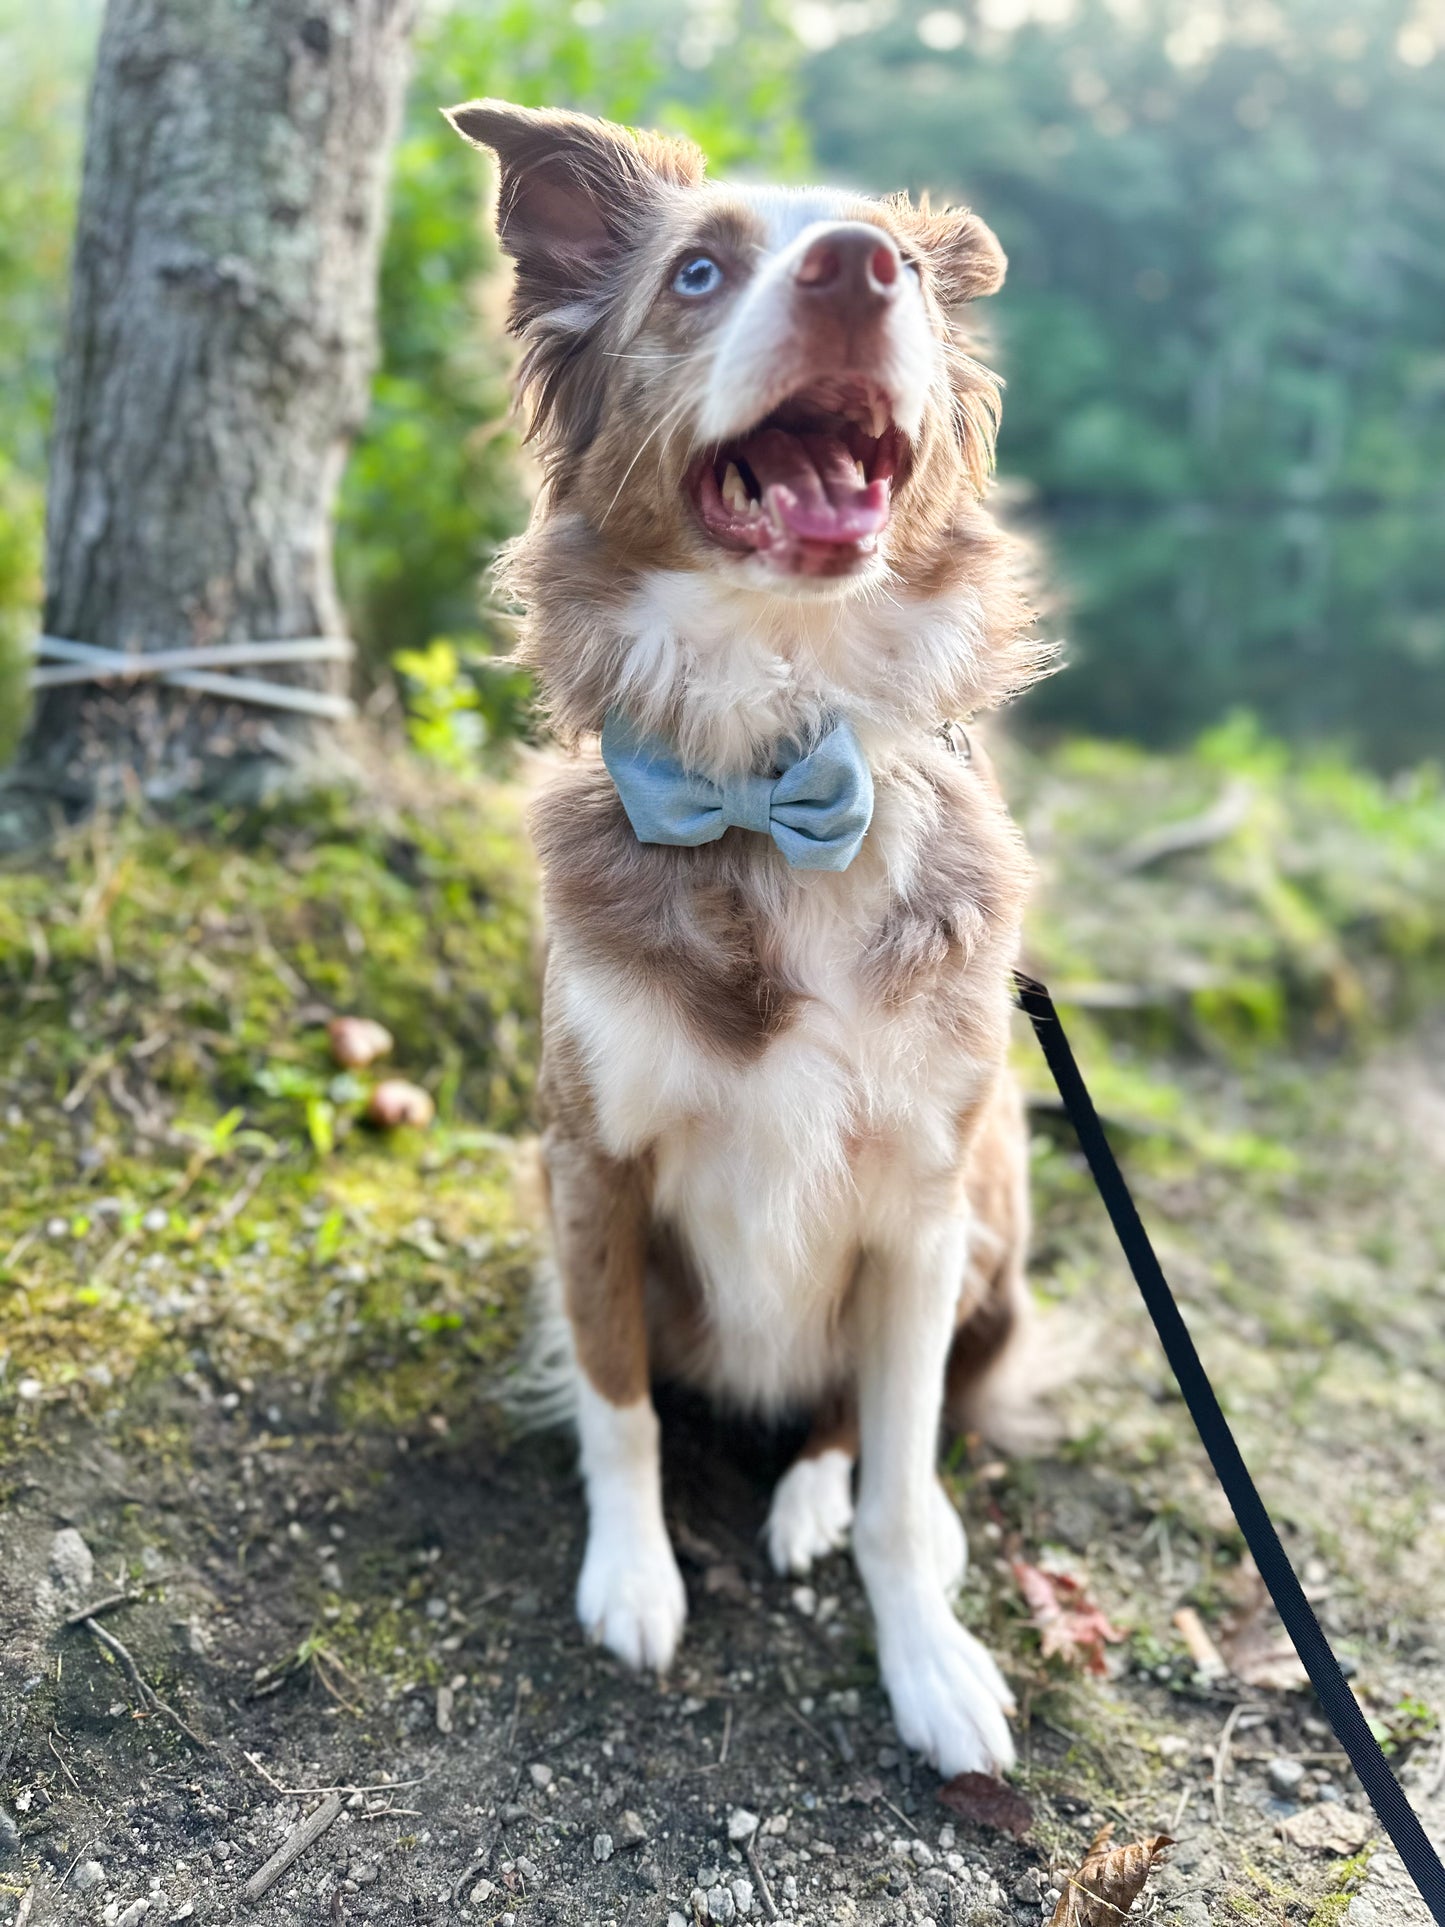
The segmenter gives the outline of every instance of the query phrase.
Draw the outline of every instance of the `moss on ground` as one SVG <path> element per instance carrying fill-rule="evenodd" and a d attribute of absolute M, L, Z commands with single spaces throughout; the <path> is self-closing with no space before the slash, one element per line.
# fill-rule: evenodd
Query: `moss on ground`
<path fill-rule="evenodd" d="M 336 799 L 182 828 L 109 820 L 0 870 L 0 1419 L 13 1440 L 33 1436 L 54 1405 L 93 1407 L 164 1373 L 197 1370 L 221 1388 L 288 1375 L 343 1419 L 400 1425 L 458 1410 L 514 1332 L 532 1233 L 515 1177 L 534 1069 L 536 1000 L 531 963 L 532 884 L 514 791 L 478 786 L 416 808 Z M 395 1034 L 396 1052 L 377 1074 L 403 1074 L 433 1091 L 439 1116 L 433 1130 L 377 1136 L 362 1121 L 370 1077 L 336 1071 L 324 1024 L 341 1012 L 377 1018 Z"/>

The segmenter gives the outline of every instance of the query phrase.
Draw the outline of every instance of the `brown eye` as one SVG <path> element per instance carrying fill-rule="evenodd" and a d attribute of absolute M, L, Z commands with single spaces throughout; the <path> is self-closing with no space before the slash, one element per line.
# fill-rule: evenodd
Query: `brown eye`
<path fill-rule="evenodd" d="M 690 260 L 678 269 L 672 283 L 673 291 L 691 299 L 700 299 L 715 293 L 721 286 L 725 277 L 721 266 L 711 257 L 700 255 Z"/>

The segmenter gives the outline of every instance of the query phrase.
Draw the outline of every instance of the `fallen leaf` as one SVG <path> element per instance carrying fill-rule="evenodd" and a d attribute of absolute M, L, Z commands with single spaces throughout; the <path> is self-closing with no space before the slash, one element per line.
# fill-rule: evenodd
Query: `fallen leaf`
<path fill-rule="evenodd" d="M 1304 1850 L 1345 1858 L 1359 1852 L 1374 1832 L 1374 1825 L 1370 1818 L 1335 1801 L 1304 1808 L 1278 1824 L 1276 1831 L 1287 1843 Z"/>
<path fill-rule="evenodd" d="M 1011 1786 L 986 1774 L 962 1772 L 940 1788 L 939 1797 L 942 1804 L 965 1820 L 1022 1838 L 1034 1824 L 1034 1812 L 1028 1801 Z"/>
<path fill-rule="evenodd" d="M 435 1105 L 429 1093 L 420 1087 L 401 1079 L 388 1079 L 378 1084 L 371 1093 L 366 1112 L 367 1121 L 380 1128 L 389 1130 L 403 1126 L 424 1128 L 432 1122 L 435 1114 Z"/>
<path fill-rule="evenodd" d="M 333 1059 L 340 1067 L 352 1069 L 363 1068 L 391 1052 L 394 1042 L 392 1035 L 384 1026 L 374 1020 L 352 1016 L 342 1016 L 334 1019 L 328 1024 L 328 1035 Z"/>
<path fill-rule="evenodd" d="M 1011 1567 L 1029 1608 L 1033 1624 L 1040 1632 L 1043 1657 L 1058 1656 L 1096 1675 L 1105 1675 L 1107 1670 L 1103 1648 L 1106 1643 L 1119 1643 L 1124 1637 L 1089 1597 L 1083 1581 L 1076 1575 L 1061 1569 L 1037 1567 L 1015 1557 Z"/>
<path fill-rule="evenodd" d="M 1252 1559 L 1247 1557 L 1230 1579 L 1230 1591 L 1236 1604 L 1221 1628 L 1218 1645 L 1231 1674 L 1243 1684 L 1258 1690 L 1291 1691 L 1308 1684 L 1308 1676 L 1276 1612 L 1264 1582 Z"/>
<path fill-rule="evenodd" d="M 1098 1833 L 1077 1873 L 1070 1875 L 1053 1914 L 1049 1927 L 1117 1927 L 1141 1894 L 1152 1870 L 1175 1842 L 1165 1834 L 1118 1848 L 1111 1847 L 1114 1828 L 1108 1824 Z"/>

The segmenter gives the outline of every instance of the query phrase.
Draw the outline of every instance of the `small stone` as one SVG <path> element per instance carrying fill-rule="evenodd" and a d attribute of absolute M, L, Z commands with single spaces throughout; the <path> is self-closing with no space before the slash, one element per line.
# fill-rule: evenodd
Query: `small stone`
<path fill-rule="evenodd" d="M 137 1927 L 150 1909 L 150 1899 L 142 1897 L 133 1902 L 117 1915 L 114 1927 Z"/>
<path fill-rule="evenodd" d="M 612 1836 L 606 1832 L 600 1832 L 594 1837 L 592 1848 L 594 1860 L 599 1863 L 604 1863 L 610 1860 L 614 1851 L 614 1844 Z"/>
<path fill-rule="evenodd" d="M 1317 1784 L 1315 1796 L 1317 1802 L 1324 1804 L 1334 1804 L 1342 1801 L 1343 1796 L 1339 1788 L 1329 1781 L 1322 1781 Z"/>
<path fill-rule="evenodd" d="M 358 1859 L 351 1862 L 347 1868 L 347 1878 L 356 1883 L 358 1887 L 374 1884 L 379 1877 L 379 1866 L 377 1862 Z"/>
<path fill-rule="evenodd" d="M 525 1855 L 519 1855 L 515 1863 L 516 1869 L 523 1879 L 534 1885 L 539 1884 L 541 1880 L 541 1872 L 537 1865 Z"/>
<path fill-rule="evenodd" d="M 752 1838 L 760 1824 L 759 1816 L 742 1807 L 735 1807 L 729 1814 L 727 1824 L 728 1839 L 734 1843 L 742 1843 Z"/>
<path fill-rule="evenodd" d="M 70 1884 L 73 1889 L 84 1892 L 104 1883 L 105 1875 L 102 1865 L 97 1860 L 82 1860 L 74 1869 L 70 1876 Z"/>
<path fill-rule="evenodd" d="M 753 1884 L 749 1878 L 739 1876 L 729 1884 L 738 1915 L 748 1916 L 752 1909 L 754 1898 Z"/>
<path fill-rule="evenodd" d="M 16 1393 L 21 1402 L 34 1403 L 41 1399 L 44 1389 L 42 1381 L 32 1376 L 28 1375 L 19 1379 L 16 1385 Z"/>
<path fill-rule="evenodd" d="M 790 1597 L 795 1610 L 804 1617 L 812 1618 L 817 1611 L 818 1597 L 814 1588 L 801 1584 L 792 1590 Z"/>
<path fill-rule="evenodd" d="M 60 1216 L 54 1216 L 47 1220 L 45 1227 L 45 1235 L 52 1240 L 60 1240 L 69 1236 L 70 1227 L 68 1220 Z"/>
<path fill-rule="evenodd" d="M 798 1895 L 797 1881 L 795 1875 L 789 1874 L 784 1877 L 782 1884 L 783 1895 L 785 1899 L 791 1902 L 796 1902 Z"/>
<path fill-rule="evenodd" d="M 173 1927 L 178 1927 L 178 1924 L 191 1920 L 195 1913 L 195 1901 L 187 1898 L 169 1917 Z"/>
<path fill-rule="evenodd" d="M 938 1837 L 938 1846 L 941 1851 L 947 1852 L 953 1850 L 956 1845 L 956 1831 L 952 1824 L 941 1827 Z"/>
<path fill-rule="evenodd" d="M 544 1790 L 552 1784 L 554 1777 L 553 1769 L 547 1763 L 537 1762 L 529 1766 L 528 1773 L 534 1787 L 540 1791 Z"/>
<path fill-rule="evenodd" d="M 689 1898 L 689 1905 L 694 1921 L 705 1919 L 707 1912 L 707 1893 L 699 1887 L 693 1890 Z"/>
<path fill-rule="evenodd" d="M 640 1845 L 648 1838 L 648 1830 L 640 1815 L 631 1809 L 623 1811 L 618 1824 L 618 1834 L 622 1847 L 631 1847 Z"/>
<path fill-rule="evenodd" d="M 454 1722 L 455 1690 L 450 1685 L 443 1685 L 437 1688 L 435 1710 L 435 1721 L 438 1732 L 446 1736 L 452 1732 Z"/>
<path fill-rule="evenodd" d="M 951 1887 L 950 1875 L 942 1868 L 937 1866 L 930 1866 L 922 1869 L 918 1877 L 920 1886 L 933 1892 L 948 1892 Z"/>
<path fill-rule="evenodd" d="M 11 1853 L 20 1843 L 21 1835 L 19 1825 L 11 1814 L 0 1807 L 0 1853 Z"/>
<path fill-rule="evenodd" d="M 675 1910 L 670 1910 L 667 1917 L 666 1927 L 689 1927 L 682 1914 Z"/>
<path fill-rule="evenodd" d="M 94 1558 L 82 1535 L 73 1526 L 56 1531 L 52 1541 L 49 1562 L 49 1579 L 54 1590 L 63 1600 L 80 1604 L 86 1602 L 94 1584 Z"/>
<path fill-rule="evenodd" d="M 932 1851 L 922 1839 L 913 1839 L 909 1845 L 909 1850 L 916 1865 L 924 1867 L 931 1866 L 935 1857 Z"/>
<path fill-rule="evenodd" d="M 699 1869 L 697 1876 L 697 1887 L 702 1890 L 709 1890 L 717 1885 L 721 1874 L 716 1866 L 705 1866 Z"/>
<path fill-rule="evenodd" d="M 719 1884 L 708 1890 L 707 1899 L 708 1919 L 721 1923 L 728 1923 L 734 1920 L 737 1912 L 737 1906 L 733 1893 L 729 1887 Z"/>
<path fill-rule="evenodd" d="M 1267 1768 L 1267 1777 L 1272 1790 L 1282 1798 L 1291 1798 L 1297 1795 L 1305 1776 L 1305 1769 L 1301 1763 L 1286 1757 L 1278 1757 L 1270 1762 Z"/>
<path fill-rule="evenodd" d="M 494 1885 L 489 1879 L 483 1878 L 472 1889 L 469 1899 L 472 1906 L 481 1906 L 487 1901 L 494 1891 Z"/>
<path fill-rule="evenodd" d="M 141 1221 L 141 1228 L 149 1234 L 157 1234 L 166 1230 L 169 1224 L 169 1213 L 164 1207 L 156 1206 L 146 1212 Z"/>

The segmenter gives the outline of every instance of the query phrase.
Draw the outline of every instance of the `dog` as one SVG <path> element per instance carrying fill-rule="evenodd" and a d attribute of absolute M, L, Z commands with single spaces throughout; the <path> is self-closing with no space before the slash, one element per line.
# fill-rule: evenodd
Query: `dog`
<path fill-rule="evenodd" d="M 713 185 L 695 145 L 577 115 L 478 99 L 447 111 L 457 133 L 496 157 L 499 241 L 515 266 L 509 326 L 523 343 L 517 385 L 543 469 L 534 516 L 501 565 L 546 716 L 564 751 L 531 811 L 543 880 L 545 963 L 539 1097 L 548 1210 L 589 1521 L 576 1607 L 587 1634 L 637 1669 L 667 1669 L 683 1631 L 687 1599 L 664 1519 L 654 1381 L 679 1380 L 746 1414 L 805 1419 L 808 1441 L 773 1493 L 765 1543 L 779 1572 L 802 1573 L 851 1535 L 898 1735 L 946 1775 L 1009 1768 L 1011 1695 L 997 1664 L 951 1609 L 968 1557 L 963 1525 L 936 1475 L 940 1425 L 978 1413 L 1026 1323 L 1027 1142 L 1021 1101 L 1006 1064 L 1012 977 L 1031 865 L 987 767 L 955 725 L 1013 695 L 1045 666 L 1019 550 L 980 505 L 992 464 L 999 388 L 961 331 L 966 304 L 1001 285 L 1005 256 L 977 214 L 844 191 Z"/>

